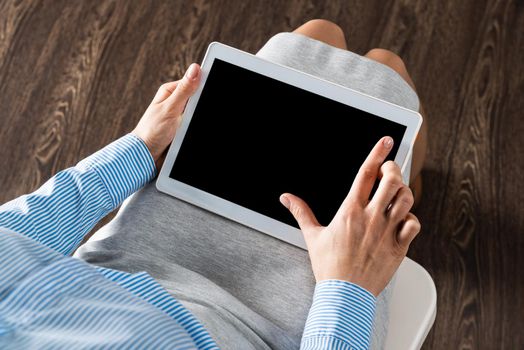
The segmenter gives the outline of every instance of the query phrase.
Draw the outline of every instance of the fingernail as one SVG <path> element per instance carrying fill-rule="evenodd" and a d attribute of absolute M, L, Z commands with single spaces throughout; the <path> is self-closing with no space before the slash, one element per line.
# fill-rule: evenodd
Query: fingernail
<path fill-rule="evenodd" d="M 385 137 L 383 141 L 383 144 L 385 148 L 390 149 L 393 145 L 393 140 L 392 138 L 388 136 L 389 137 Z"/>
<path fill-rule="evenodd" d="M 279 199 L 280 199 L 280 201 L 285 207 L 289 209 L 290 203 L 289 199 L 284 195 L 281 195 Z"/>
<path fill-rule="evenodd" d="M 195 79 L 198 75 L 198 66 L 194 63 L 190 65 L 186 73 L 187 78 L 191 80 Z"/>

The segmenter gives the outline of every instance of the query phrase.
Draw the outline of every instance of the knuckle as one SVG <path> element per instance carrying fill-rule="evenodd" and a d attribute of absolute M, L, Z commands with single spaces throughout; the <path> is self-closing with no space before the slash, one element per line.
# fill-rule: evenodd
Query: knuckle
<path fill-rule="evenodd" d="M 410 220 L 406 223 L 407 225 L 406 229 L 413 235 L 413 237 L 417 235 L 420 231 L 421 229 L 421 225 L 417 218 L 413 215 L 411 215 L 410 218 Z"/>
<path fill-rule="evenodd" d="M 390 160 L 388 161 L 387 161 L 381 166 L 381 170 L 384 172 L 392 173 L 400 175 L 400 169 L 399 167 L 394 161 Z"/>
<path fill-rule="evenodd" d="M 403 205 L 410 208 L 413 206 L 414 202 L 414 198 L 412 193 L 410 189 L 406 186 L 404 188 L 403 186 L 403 191 L 399 199 L 402 205 Z"/>
<path fill-rule="evenodd" d="M 182 79 L 178 85 L 178 86 L 177 90 L 183 93 L 187 91 L 190 87 L 190 85 L 186 79 Z"/>
<path fill-rule="evenodd" d="M 382 180 L 386 186 L 393 189 L 397 189 L 401 187 L 403 185 L 402 180 L 400 177 L 394 174 L 388 174 L 384 176 L 383 176 Z"/>
<path fill-rule="evenodd" d="M 194 81 L 188 81 L 187 79 L 183 79 L 179 84 L 180 87 L 178 92 L 188 98 L 192 95 L 198 86 L 198 83 Z"/>
<path fill-rule="evenodd" d="M 170 88 L 171 84 L 169 83 L 164 83 L 159 87 L 159 91 L 167 92 L 172 93 L 172 89 Z"/>
<path fill-rule="evenodd" d="M 343 222 L 349 222 L 354 221 L 354 220 L 362 215 L 362 211 L 359 207 L 359 206 L 355 204 L 351 204 L 341 212 L 340 219 Z"/>
<path fill-rule="evenodd" d="M 381 165 L 381 170 L 384 171 L 389 170 L 391 167 L 391 161 L 389 160 L 385 162 Z"/>
<path fill-rule="evenodd" d="M 300 219 L 303 215 L 303 211 L 301 207 L 299 205 L 293 204 L 292 206 L 291 204 L 290 210 L 294 217 L 298 219 Z"/>
<path fill-rule="evenodd" d="M 346 210 L 345 215 L 347 219 L 352 220 L 360 216 L 361 214 L 361 209 L 356 205 L 352 205 Z"/>
<path fill-rule="evenodd" d="M 403 207 L 405 207 L 408 211 L 413 206 L 414 202 L 413 197 L 407 196 L 403 196 L 401 199 L 401 203 Z"/>
<path fill-rule="evenodd" d="M 364 180 L 371 181 L 376 177 L 376 173 L 371 166 L 363 166 L 361 169 L 362 177 Z"/>

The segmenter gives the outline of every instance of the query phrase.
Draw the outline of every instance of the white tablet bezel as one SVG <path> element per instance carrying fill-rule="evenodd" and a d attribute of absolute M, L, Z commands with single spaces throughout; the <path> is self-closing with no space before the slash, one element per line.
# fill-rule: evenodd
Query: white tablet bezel
<path fill-rule="evenodd" d="M 217 42 L 213 42 L 209 45 L 201 67 L 201 82 L 199 88 L 187 103 L 181 124 L 171 145 L 156 183 L 157 189 L 178 198 L 287 242 L 296 246 L 306 249 L 305 241 L 299 229 L 191 186 L 173 179 L 169 176 L 184 138 L 214 60 L 217 58 L 263 75 L 300 88 L 359 109 L 406 126 L 406 130 L 394 161 L 404 170 L 407 163 L 407 157 L 412 147 L 422 121 L 420 114 L 407 109 L 361 93 L 348 88 L 319 78 L 297 70 L 268 61 L 256 56 Z"/>

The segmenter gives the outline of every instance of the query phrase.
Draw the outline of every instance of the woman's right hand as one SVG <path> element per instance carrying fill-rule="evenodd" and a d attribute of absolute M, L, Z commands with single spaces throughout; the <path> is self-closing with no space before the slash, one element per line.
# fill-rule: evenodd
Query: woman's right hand
<path fill-rule="evenodd" d="M 384 136 L 375 146 L 361 167 L 346 198 L 330 224 L 325 227 L 320 225 L 308 205 L 298 197 L 288 193 L 281 195 L 280 200 L 290 211 L 297 221 L 304 235 L 315 277 L 317 282 L 333 279 L 349 281 L 362 287 L 376 296 L 385 288 L 405 256 L 411 242 L 420 231 L 419 220 L 409 212 L 413 204 L 413 196 L 409 187 L 403 184 L 400 169 L 393 161 L 384 162 L 393 145 L 393 138 Z M 381 179 L 378 188 L 371 200 L 368 199 L 377 178 Z"/>

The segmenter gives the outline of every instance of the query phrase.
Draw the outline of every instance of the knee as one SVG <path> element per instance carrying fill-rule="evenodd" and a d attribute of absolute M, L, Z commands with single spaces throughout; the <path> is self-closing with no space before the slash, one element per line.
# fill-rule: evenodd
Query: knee
<path fill-rule="evenodd" d="M 344 37 L 344 33 L 341 27 L 335 23 L 331 21 L 324 19 L 314 19 L 307 21 L 303 26 L 309 27 L 310 28 L 315 29 L 318 31 L 330 34 L 336 37 Z"/>
<path fill-rule="evenodd" d="M 390 67 L 396 72 L 416 91 L 415 85 L 408 72 L 405 64 L 403 60 L 396 54 L 390 51 L 385 49 L 376 48 L 369 51 L 365 56 L 378 62 Z"/>
<path fill-rule="evenodd" d="M 294 31 L 308 36 L 314 39 L 322 41 L 330 45 L 335 46 L 341 48 L 347 49 L 346 44 L 345 36 L 342 28 L 335 23 L 331 21 L 323 19 L 313 19 L 305 23 Z"/>
<path fill-rule="evenodd" d="M 378 62 L 388 66 L 394 70 L 398 73 L 403 76 L 407 74 L 406 66 L 400 56 L 391 51 L 384 49 L 376 48 L 369 51 L 365 56 Z"/>

